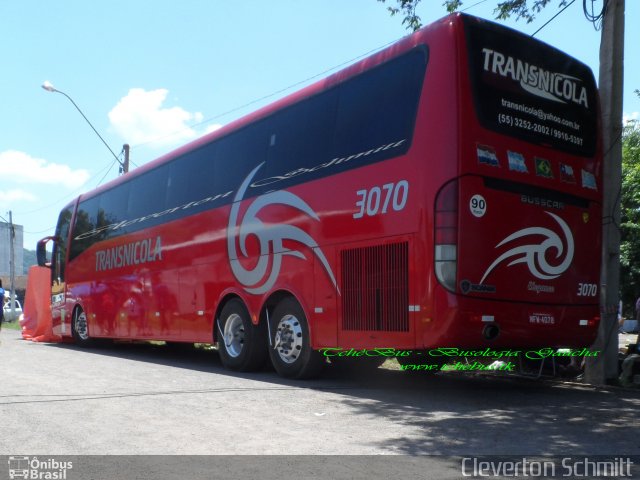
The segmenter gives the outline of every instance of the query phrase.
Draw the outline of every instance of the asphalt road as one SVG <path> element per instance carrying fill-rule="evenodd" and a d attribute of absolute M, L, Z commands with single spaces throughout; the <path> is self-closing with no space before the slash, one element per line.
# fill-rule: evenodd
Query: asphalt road
<path fill-rule="evenodd" d="M 224 371 L 215 351 L 174 352 L 162 346 L 136 345 L 117 345 L 87 350 L 68 345 L 38 344 L 21 340 L 17 331 L 3 329 L 0 334 L 0 455 L 244 455 L 248 454 L 285 455 L 373 455 L 386 454 L 463 456 L 468 455 L 633 455 L 640 452 L 640 391 L 605 389 L 511 378 L 499 373 L 479 375 L 450 372 L 431 375 L 421 372 L 380 370 L 371 378 L 343 376 L 329 370 L 315 381 L 290 381 L 279 378 L 273 371 L 241 374 Z"/>

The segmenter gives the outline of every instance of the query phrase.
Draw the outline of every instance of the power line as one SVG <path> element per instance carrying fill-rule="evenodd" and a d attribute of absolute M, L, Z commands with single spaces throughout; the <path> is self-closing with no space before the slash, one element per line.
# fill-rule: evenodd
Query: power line
<path fill-rule="evenodd" d="M 550 23 L 563 12 L 574 3 L 575 3 L 575 0 L 573 0 L 558 12 L 549 20 L 531 35 L 533 37 L 538 33 Z"/>
<path fill-rule="evenodd" d="M 112 169 L 114 165 L 115 167 L 116 161 L 113 161 L 103 176 L 94 188 L 94 189 L 101 185 L 101 184 L 109 173 L 110 173 L 111 167 Z"/>
<path fill-rule="evenodd" d="M 476 6 L 486 2 L 487 0 L 482 0 L 472 5 L 461 10 L 459 11 L 464 12 Z"/>
<path fill-rule="evenodd" d="M 55 229 L 55 225 L 40 231 L 29 231 L 23 230 L 23 233 L 30 234 L 38 234 L 51 231 Z"/>
<path fill-rule="evenodd" d="M 602 22 L 606 13 L 607 8 L 608 4 L 608 0 L 602 0 L 603 2 L 602 8 L 598 14 L 594 14 L 594 2 L 597 0 L 591 0 L 591 8 L 588 12 L 587 5 L 587 0 L 583 0 L 583 10 L 584 14 L 588 21 L 592 23 L 596 31 L 599 31 L 602 27 Z"/>

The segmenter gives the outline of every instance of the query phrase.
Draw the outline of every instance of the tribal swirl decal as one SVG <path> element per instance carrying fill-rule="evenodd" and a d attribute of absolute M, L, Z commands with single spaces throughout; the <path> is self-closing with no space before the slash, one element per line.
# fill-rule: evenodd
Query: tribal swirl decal
<path fill-rule="evenodd" d="M 558 223 L 564 235 L 564 243 L 558 234 L 550 229 L 539 227 L 531 227 L 520 230 L 510 235 L 497 244 L 496 248 L 518 239 L 529 236 L 540 236 L 545 239 L 540 243 L 517 246 L 507 251 L 497 258 L 485 272 L 480 282 L 481 285 L 494 268 L 505 260 L 515 257 L 507 266 L 511 266 L 520 263 L 525 263 L 532 275 L 539 279 L 548 280 L 556 278 L 566 271 L 572 262 L 574 251 L 574 240 L 568 225 L 558 216 L 550 212 L 544 211 Z M 546 252 L 551 249 L 555 250 L 555 260 L 560 261 L 559 265 L 551 265 L 546 258 Z M 566 253 L 564 245 L 566 243 Z"/>
<path fill-rule="evenodd" d="M 258 215 L 263 208 L 274 205 L 285 205 L 296 209 L 319 222 L 319 217 L 303 199 L 289 192 L 282 190 L 271 192 L 258 196 L 250 205 L 245 213 L 240 225 L 237 225 L 240 203 L 253 177 L 262 166 L 264 162 L 254 169 L 245 179 L 236 194 L 231 210 L 227 233 L 227 243 L 230 265 L 234 275 L 248 293 L 261 294 L 270 290 L 275 283 L 280 272 L 283 256 L 288 255 L 307 260 L 301 251 L 283 249 L 283 240 L 293 240 L 311 249 L 322 264 L 335 288 L 339 292 L 335 277 L 324 254 L 312 237 L 301 229 L 291 225 L 266 223 L 259 219 Z M 260 255 L 256 265 L 251 269 L 244 268 L 240 262 L 236 248 L 236 238 L 238 238 L 239 247 L 244 258 L 248 258 L 246 243 L 248 236 L 255 236 L 259 241 Z M 271 272 L 267 271 L 271 259 Z"/>

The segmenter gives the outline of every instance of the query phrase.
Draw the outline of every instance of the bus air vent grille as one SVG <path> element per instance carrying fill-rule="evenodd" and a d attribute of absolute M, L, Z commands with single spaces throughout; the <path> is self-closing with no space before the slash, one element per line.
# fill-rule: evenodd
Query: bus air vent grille
<path fill-rule="evenodd" d="M 400 242 L 345 250 L 341 251 L 342 279 L 342 330 L 383 331 L 401 331 L 405 332 L 409 330 L 408 253 L 408 242 Z"/>

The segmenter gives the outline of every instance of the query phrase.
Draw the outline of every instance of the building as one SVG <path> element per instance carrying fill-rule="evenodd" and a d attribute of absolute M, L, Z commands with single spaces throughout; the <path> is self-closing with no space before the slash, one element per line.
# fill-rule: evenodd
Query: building
<path fill-rule="evenodd" d="M 0 221 L 0 277 L 9 277 L 11 270 L 10 262 L 11 260 L 11 225 Z M 24 275 L 23 261 L 24 257 L 23 238 L 23 226 L 14 224 L 13 226 L 15 231 L 14 246 L 15 270 L 15 275 L 18 276 Z"/>

